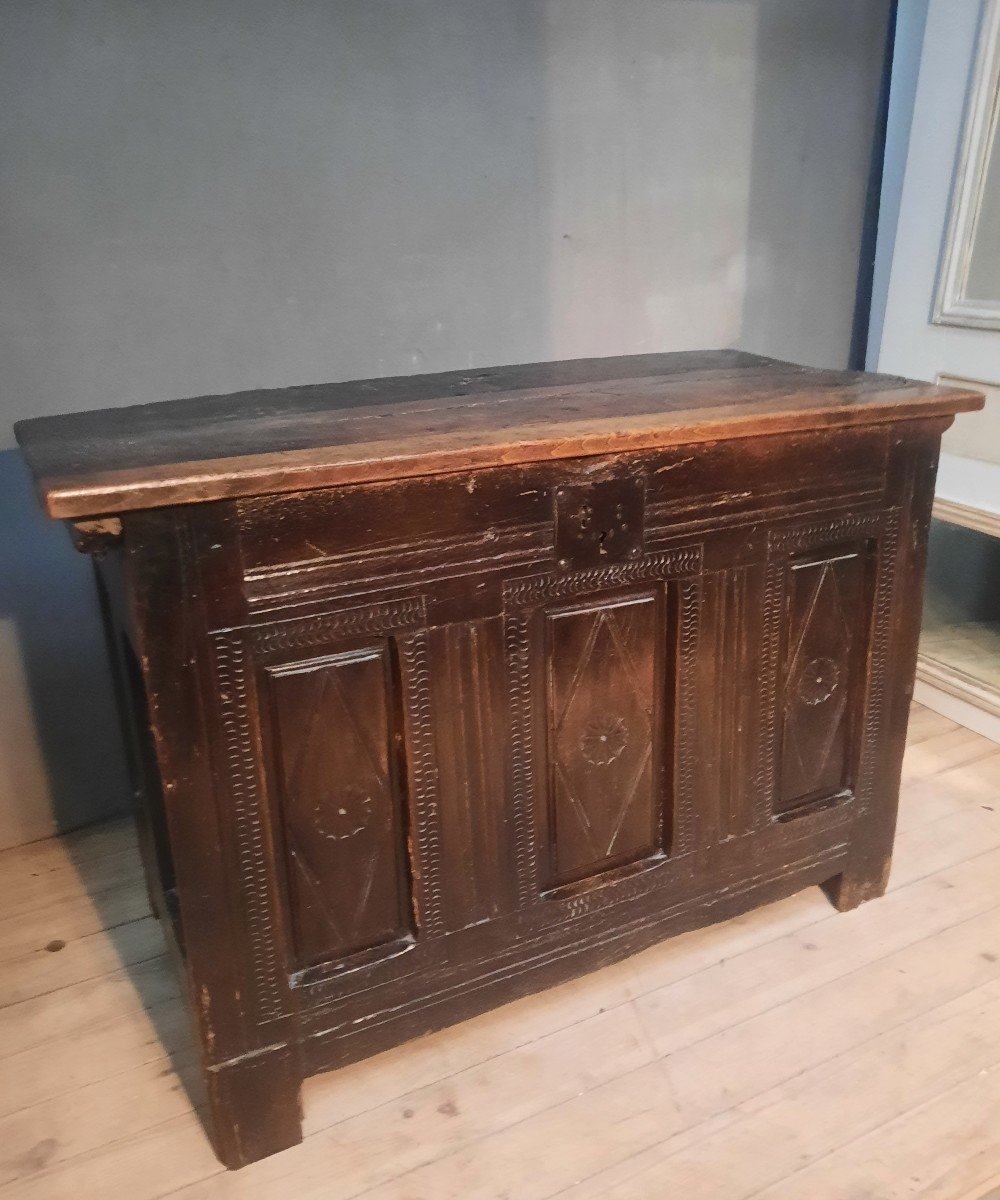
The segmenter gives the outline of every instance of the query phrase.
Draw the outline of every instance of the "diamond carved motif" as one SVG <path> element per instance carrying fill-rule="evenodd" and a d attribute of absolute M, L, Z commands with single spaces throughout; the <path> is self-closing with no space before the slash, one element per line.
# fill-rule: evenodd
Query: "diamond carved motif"
<path fill-rule="evenodd" d="M 858 555 L 846 555 L 824 562 L 804 564 L 794 570 L 791 595 L 789 652 L 784 703 L 783 799 L 787 800 L 838 789 L 844 782 L 846 741 L 845 718 L 852 653 L 858 638 L 859 606 L 862 569 Z"/>
<path fill-rule="evenodd" d="M 554 867 L 558 883 L 577 878 L 653 852 L 658 837 L 652 778 L 653 742 L 652 718 L 655 599 L 650 595 L 632 601 L 550 616 L 551 674 L 550 718 L 553 774 L 550 822 L 554 844 Z"/>
<path fill-rule="evenodd" d="M 388 760 L 388 718 L 384 655 L 382 648 L 320 660 L 313 666 L 274 670 L 273 682 L 281 755 L 284 830 L 292 876 L 292 916 L 297 950 L 302 964 L 338 957 L 384 942 L 399 932 L 403 921 L 399 866 L 401 831 Z"/>

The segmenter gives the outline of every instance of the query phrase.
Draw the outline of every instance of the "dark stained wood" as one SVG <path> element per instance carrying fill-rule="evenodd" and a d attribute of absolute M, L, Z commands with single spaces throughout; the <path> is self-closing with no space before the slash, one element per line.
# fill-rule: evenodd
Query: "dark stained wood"
<path fill-rule="evenodd" d="M 863 682 L 863 669 L 870 642 L 871 611 L 866 548 L 850 543 L 791 561 L 786 582 L 789 615 L 782 673 L 782 753 L 778 808 L 784 813 L 817 797 L 829 796 L 852 784 L 848 774 L 852 731 L 851 720 L 858 710 L 858 703 L 850 704 L 851 696 Z"/>
<path fill-rule="evenodd" d="M 663 747 L 657 731 L 663 724 L 664 681 L 656 663 L 664 626 L 659 593 L 645 592 L 609 601 L 547 610 L 543 660 L 548 666 L 548 694 L 540 699 L 548 716 L 545 826 L 549 851 L 549 886 L 563 884 L 662 852 L 665 808 L 658 759 Z"/>
<path fill-rule="evenodd" d="M 976 393 L 869 374 L 812 370 L 733 350 L 584 360 L 241 393 L 24 421 L 15 428 L 51 517 L 89 517 L 131 510 L 494 466 L 821 428 L 892 421 L 973 409 L 980 403 Z"/>
<path fill-rule="evenodd" d="M 350 956 L 411 935 L 412 914 L 405 858 L 405 837 L 397 778 L 390 655 L 387 643 L 381 642 L 318 658 L 311 657 L 268 668 L 272 730 L 276 748 L 275 776 L 289 887 L 289 914 L 297 962 L 301 967 Z"/>
<path fill-rule="evenodd" d="M 126 706 L 151 890 L 185 983 L 203 1067 L 208 1125 L 221 1159 L 234 1168 L 298 1141 L 302 1076 L 350 1062 L 695 927 L 820 882 L 842 910 L 882 893 L 890 863 L 938 443 L 954 412 L 981 404 L 974 394 L 864 376 L 819 373 L 728 352 L 563 364 L 292 391 L 29 423 L 20 430 L 51 510 L 81 519 L 77 545 L 97 555 L 109 638 Z M 270 455 L 311 457 L 308 467 L 258 469 Z M 213 469 L 199 476 L 188 456 L 194 446 Z"/>
<path fill-rule="evenodd" d="M 462 869 L 444 871 L 440 879 L 442 909 L 449 931 L 473 926 L 517 909 L 513 851 L 507 810 L 509 746 L 503 621 L 499 616 L 444 624 L 428 631 L 428 657 L 435 665 L 430 682 L 440 855 L 444 862 L 464 864 Z"/>

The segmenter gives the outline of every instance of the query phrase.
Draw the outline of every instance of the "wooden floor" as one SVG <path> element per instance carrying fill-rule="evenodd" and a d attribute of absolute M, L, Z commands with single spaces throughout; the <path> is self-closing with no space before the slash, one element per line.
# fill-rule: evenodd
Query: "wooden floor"
<path fill-rule="evenodd" d="M 897 850 L 889 895 L 850 914 L 837 915 L 817 888 L 722 925 L 667 942 L 627 962 L 305 1085 L 305 1144 L 233 1175 L 218 1167 L 187 1097 L 192 1058 L 184 1015 L 147 907 L 131 829 L 121 823 L 0 854 L 0 1195 L 23 1200 L 179 1197 L 404 1200 L 661 1200 L 996 1200 L 1000 1195 L 1000 747 L 924 709 L 914 708 Z"/>

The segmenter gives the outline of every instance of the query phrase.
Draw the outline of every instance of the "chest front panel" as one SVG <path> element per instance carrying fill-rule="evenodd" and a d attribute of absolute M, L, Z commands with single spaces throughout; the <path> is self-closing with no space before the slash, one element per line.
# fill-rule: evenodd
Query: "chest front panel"
<path fill-rule="evenodd" d="M 240 503 L 244 622 L 215 635 L 252 675 L 249 704 L 230 719 L 262 732 L 237 784 L 246 799 L 248 771 L 264 837 L 244 839 L 248 856 L 260 858 L 254 910 L 281 930 L 285 954 L 261 958 L 259 986 L 266 993 L 268 971 L 291 983 L 306 1010 L 324 1014 L 391 1001 L 405 978 L 465 987 L 489 968 L 512 928 L 546 948 L 584 946 L 624 903 L 642 910 L 726 885 L 782 856 L 833 853 L 868 802 L 884 717 L 880 680 L 888 635 L 898 520 L 883 433 L 856 434 L 847 471 L 842 440 L 775 439 L 770 456 L 722 445 L 713 452 L 588 461 Z"/>

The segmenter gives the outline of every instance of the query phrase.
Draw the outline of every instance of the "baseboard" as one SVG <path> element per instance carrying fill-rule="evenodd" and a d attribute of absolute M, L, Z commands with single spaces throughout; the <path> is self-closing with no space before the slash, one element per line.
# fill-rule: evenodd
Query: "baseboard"
<path fill-rule="evenodd" d="M 1000 694 L 984 686 L 972 677 L 941 662 L 921 655 L 918 660 L 914 699 L 934 711 L 1000 744 Z"/>
<path fill-rule="evenodd" d="M 940 497 L 934 497 L 932 515 L 936 519 L 957 525 L 995 537 L 1000 538 L 1000 515 L 985 509 L 976 508 Z"/>

